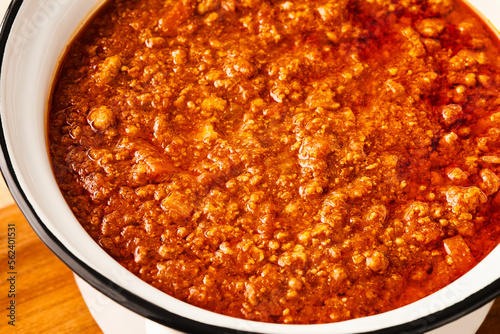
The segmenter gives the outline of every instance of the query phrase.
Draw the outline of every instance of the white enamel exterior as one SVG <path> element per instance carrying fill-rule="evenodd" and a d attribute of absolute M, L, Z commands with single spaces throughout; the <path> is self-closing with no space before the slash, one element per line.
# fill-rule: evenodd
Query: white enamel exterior
<path fill-rule="evenodd" d="M 68 42 L 86 19 L 102 4 L 103 0 L 24 0 L 10 33 L 1 69 L 0 88 L 0 98 L 1 119 L 4 129 L 8 151 L 17 178 L 24 193 L 43 223 L 65 246 L 76 257 L 117 285 L 171 312 L 205 323 L 239 330 L 266 333 L 298 334 L 311 332 L 332 334 L 365 332 L 393 326 L 414 320 L 443 309 L 463 300 L 500 277 L 500 246 L 496 249 L 474 269 L 452 284 L 432 295 L 408 306 L 379 315 L 332 324 L 302 326 L 297 325 L 267 324 L 236 319 L 206 311 L 175 299 L 157 290 L 139 279 L 123 268 L 101 249 L 88 235 L 75 219 L 61 195 L 53 177 L 46 150 L 45 118 L 50 86 L 60 59 Z M 500 27 L 500 0 L 470 0 L 496 27 Z"/>

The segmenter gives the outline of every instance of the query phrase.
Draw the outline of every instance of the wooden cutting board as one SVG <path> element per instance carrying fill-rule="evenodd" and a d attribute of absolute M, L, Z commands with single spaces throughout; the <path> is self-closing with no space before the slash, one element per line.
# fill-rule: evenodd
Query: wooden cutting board
<path fill-rule="evenodd" d="M 0 333 L 33 334 L 98 334 L 102 333 L 90 314 L 79 292 L 71 272 L 40 240 L 33 231 L 12 199 L 3 182 L 0 178 L 0 248 L 0 270 L 1 274 L 0 285 Z M 15 328 L 7 324 L 9 320 L 7 307 L 12 299 L 7 297 L 10 286 L 8 279 L 8 239 L 7 232 L 10 224 L 14 225 L 16 234 L 15 249 L 16 253 L 15 266 L 15 291 L 16 315 Z M 477 334 L 500 334 L 500 299 L 498 299 L 490 313 Z"/>

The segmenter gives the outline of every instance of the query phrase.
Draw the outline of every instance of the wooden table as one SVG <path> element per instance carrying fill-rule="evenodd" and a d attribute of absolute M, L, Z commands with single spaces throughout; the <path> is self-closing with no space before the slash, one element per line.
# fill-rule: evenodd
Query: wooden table
<path fill-rule="evenodd" d="M 102 333 L 90 314 L 81 296 L 74 280 L 72 272 L 46 247 L 33 231 L 12 199 L 2 179 L 0 183 L 0 243 L 1 247 L 0 256 L 0 271 L 1 275 L 0 284 L 0 333 L 33 334 L 78 334 L 97 334 Z M 7 297 L 10 289 L 7 260 L 8 252 L 7 228 L 9 224 L 14 224 L 16 235 L 15 245 L 16 255 L 15 271 L 16 273 L 15 290 L 16 316 L 15 327 L 8 325 L 7 308 L 11 299 Z"/>
<path fill-rule="evenodd" d="M 12 199 L 2 179 L 0 183 L 0 244 L 3 249 L 0 252 L 0 263 L 2 275 L 0 281 L 0 333 L 35 334 L 95 334 L 102 333 L 90 314 L 79 292 L 71 272 L 40 240 L 33 231 Z M 7 261 L 7 228 L 9 224 L 14 224 L 16 229 L 16 300 L 16 324 L 15 328 L 7 324 L 7 307 L 10 300 L 7 295 L 9 289 Z M 500 299 L 497 299 L 492 310 L 478 332 L 478 334 L 500 334 Z"/>

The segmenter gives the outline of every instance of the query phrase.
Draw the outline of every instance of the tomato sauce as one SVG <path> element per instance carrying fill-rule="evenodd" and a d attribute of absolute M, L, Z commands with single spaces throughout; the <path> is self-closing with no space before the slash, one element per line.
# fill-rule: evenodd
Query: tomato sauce
<path fill-rule="evenodd" d="M 65 199 L 79 221 L 101 247 L 131 272 L 169 295 L 205 309 L 235 317 L 265 322 L 306 324 L 334 322 L 376 314 L 400 307 L 433 293 L 465 274 L 498 244 L 500 233 L 500 93 L 500 59 L 498 38 L 483 21 L 459 0 L 322 0 L 318 1 L 230 0 L 112 0 L 94 16 L 68 48 L 55 81 L 48 123 L 49 148 L 54 172 Z"/>

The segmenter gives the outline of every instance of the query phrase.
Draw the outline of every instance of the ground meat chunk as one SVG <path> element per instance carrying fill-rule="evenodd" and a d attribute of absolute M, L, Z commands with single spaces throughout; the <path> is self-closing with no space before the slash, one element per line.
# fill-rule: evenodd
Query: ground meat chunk
<path fill-rule="evenodd" d="M 161 204 L 161 208 L 170 214 L 174 218 L 186 219 L 190 216 L 194 209 L 194 203 L 190 197 L 175 190 L 162 200 Z"/>
<path fill-rule="evenodd" d="M 307 97 L 306 102 L 309 106 L 310 108 L 314 109 L 318 107 L 321 107 L 326 109 L 330 109 L 335 107 L 334 101 L 333 99 L 335 94 L 332 91 L 328 90 L 326 91 L 317 91 L 312 93 Z"/>
<path fill-rule="evenodd" d="M 385 270 L 388 266 L 389 265 L 389 261 L 386 256 L 382 253 L 378 251 L 376 251 L 367 255 L 366 259 L 366 263 L 369 268 L 374 271 L 377 272 Z"/>
<path fill-rule="evenodd" d="M 484 191 L 486 195 L 492 195 L 496 193 L 499 189 L 500 185 L 500 178 L 493 172 L 489 169 L 483 169 L 480 171 L 480 175 L 482 179 L 482 183 L 480 184 L 480 188 Z"/>
<path fill-rule="evenodd" d="M 428 0 L 429 10 L 430 8 L 431 13 L 441 15 L 445 15 L 452 11 L 454 6 L 454 4 L 453 0 Z"/>
<path fill-rule="evenodd" d="M 445 106 L 444 106 L 441 111 L 442 117 L 443 120 L 446 125 L 451 125 L 457 121 L 460 120 L 463 115 L 463 110 L 461 106 L 456 104 L 450 104 Z"/>
<path fill-rule="evenodd" d="M 116 124 L 116 118 L 113 112 L 109 107 L 105 106 L 101 106 L 91 110 L 88 116 L 88 123 L 95 129 L 99 131 L 103 131 L 112 126 Z"/>
<path fill-rule="evenodd" d="M 430 19 L 425 19 L 418 23 L 416 27 L 417 30 L 422 36 L 430 38 L 436 38 L 442 33 L 446 26 L 446 24 L 444 20 L 433 18 L 428 18 Z"/>
<path fill-rule="evenodd" d="M 220 112 L 224 111 L 228 104 L 227 103 L 224 99 L 216 97 L 209 97 L 203 101 L 201 106 L 203 111 L 209 112 L 215 110 Z"/>
<path fill-rule="evenodd" d="M 197 12 L 201 15 L 207 14 L 206 13 L 216 9 L 220 6 L 221 1 L 219 0 L 202 0 L 198 2 L 197 7 Z"/>
<path fill-rule="evenodd" d="M 463 183 L 466 179 L 467 181 L 468 176 L 463 170 L 457 167 L 452 167 L 454 168 L 447 168 L 446 170 L 446 174 L 450 180 L 454 181 L 456 183 Z"/>
<path fill-rule="evenodd" d="M 421 40 L 421 38 L 417 31 L 410 27 L 409 27 L 402 30 L 402 34 L 405 38 L 405 42 L 404 46 L 408 51 L 408 55 L 415 57 L 422 57 L 426 54 L 426 50 L 424 45 Z"/>
<path fill-rule="evenodd" d="M 111 82 L 118 74 L 122 65 L 122 58 L 117 55 L 106 58 L 103 63 L 99 66 L 99 70 L 95 76 L 96 83 L 99 85 L 103 85 L 111 83 Z"/>
<path fill-rule="evenodd" d="M 163 31 L 166 36 L 174 36 L 177 32 L 178 28 L 185 22 L 186 22 L 195 9 L 195 0 L 180 0 L 178 1 L 166 1 L 166 5 L 165 14 L 159 19 L 158 24 L 159 28 Z"/>
<path fill-rule="evenodd" d="M 326 139 L 320 138 L 306 137 L 303 141 L 299 151 L 299 159 L 306 160 L 313 159 L 319 159 L 323 158 L 331 152 L 332 146 Z"/>
<path fill-rule="evenodd" d="M 431 209 L 428 204 L 421 202 L 413 202 L 407 209 L 405 213 L 405 233 L 404 237 L 409 243 L 426 244 L 433 243 L 439 240 L 444 235 L 442 227 L 431 215 Z"/>
<path fill-rule="evenodd" d="M 462 236 L 458 235 L 444 240 L 443 243 L 446 253 L 448 254 L 447 259 L 447 263 L 451 266 L 456 270 L 463 273 L 470 269 L 474 265 L 476 264 L 476 261 L 472 255 L 468 246 L 465 242 Z"/>
<path fill-rule="evenodd" d="M 321 209 L 319 212 L 321 216 L 321 221 L 330 225 L 335 228 L 342 227 L 347 215 L 346 208 L 346 202 L 347 196 L 341 193 L 337 192 L 333 192 L 326 196 Z"/>

